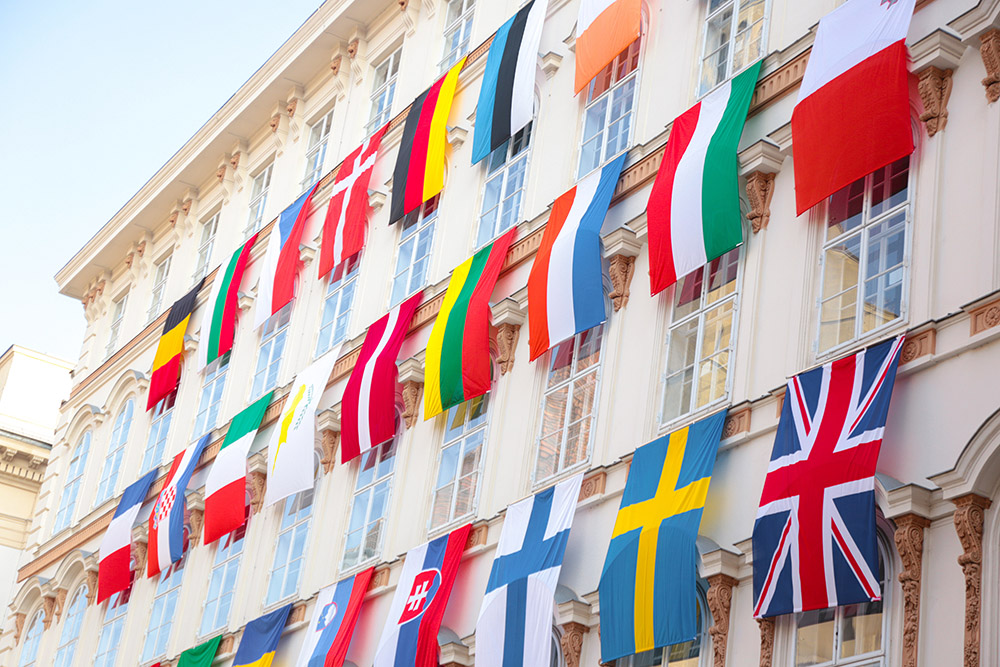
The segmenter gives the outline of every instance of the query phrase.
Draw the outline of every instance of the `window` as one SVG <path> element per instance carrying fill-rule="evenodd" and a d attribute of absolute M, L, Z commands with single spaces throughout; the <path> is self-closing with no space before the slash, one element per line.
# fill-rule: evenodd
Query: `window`
<path fill-rule="evenodd" d="M 699 96 L 708 92 L 760 58 L 765 47 L 766 15 L 767 0 L 709 0 L 708 12 L 706 20 L 704 44 L 699 89 Z"/>
<path fill-rule="evenodd" d="M 264 217 L 266 203 L 268 191 L 270 186 L 273 163 L 267 166 L 253 178 L 249 209 L 249 217 L 247 227 L 245 231 L 245 237 L 248 238 L 254 233 L 260 230 Z"/>
<path fill-rule="evenodd" d="M 246 528 L 245 524 L 225 537 L 218 540 L 213 568 L 211 572 L 209 587 L 199 634 L 203 637 L 225 627 L 228 622 L 238 576 Z"/>
<path fill-rule="evenodd" d="M 66 481 L 61 496 L 55 522 L 54 534 L 69 526 L 72 521 L 92 438 L 91 431 L 87 430 L 73 451 L 67 472 Z"/>
<path fill-rule="evenodd" d="M 475 0 L 448 0 L 446 23 L 444 35 L 444 55 L 440 65 L 440 70 L 442 74 L 458 61 L 460 57 L 468 51 L 475 4 Z"/>
<path fill-rule="evenodd" d="M 861 337 L 903 318 L 905 305 L 905 280 L 907 269 L 907 242 L 909 210 L 909 157 L 905 157 L 842 189 L 828 200 L 826 237 L 822 259 L 822 290 L 820 300 L 819 353 Z"/>
<path fill-rule="evenodd" d="M 617 56 L 589 85 L 585 110 L 584 131 L 578 173 L 579 179 L 628 149 L 630 143 L 633 111 L 637 94 L 638 79 L 636 74 L 638 66 L 641 40 L 637 39 Z"/>
<path fill-rule="evenodd" d="M 162 462 L 172 417 L 173 408 L 176 400 L 177 389 L 157 403 L 153 410 L 150 430 L 142 462 L 141 473 L 143 474 L 159 466 Z"/>
<path fill-rule="evenodd" d="M 301 185 L 303 192 L 317 182 L 322 176 L 329 135 L 331 129 L 333 117 L 333 108 L 327 114 L 310 127 L 309 141 L 306 158 L 306 171 Z"/>
<path fill-rule="evenodd" d="M 23 644 L 19 661 L 19 667 L 35 667 L 41 638 L 43 630 L 43 624 L 44 612 L 39 609 L 34 615 L 31 620 L 23 640 Z"/>
<path fill-rule="evenodd" d="M 477 243 L 477 247 L 483 246 L 518 223 L 521 212 L 527 172 L 529 150 L 533 124 L 529 124 L 502 146 L 493 151 L 486 160 L 487 172 Z"/>
<path fill-rule="evenodd" d="M 387 57 L 375 67 L 371 105 L 370 119 L 366 129 L 367 134 L 372 134 L 388 122 L 391 117 L 391 111 L 401 55 L 401 47 Z"/>
<path fill-rule="evenodd" d="M 312 488 L 298 493 L 285 500 L 265 604 L 269 605 L 291 596 L 297 591 L 299 580 L 304 563 L 314 492 Z"/>
<path fill-rule="evenodd" d="M 469 400 L 448 410 L 446 426 L 433 502 L 430 530 L 444 526 L 473 513 L 476 501 L 482 454 L 487 430 L 488 394 Z"/>
<path fill-rule="evenodd" d="M 99 505 L 113 497 L 124 451 L 132 421 L 134 409 L 133 399 L 129 399 L 118 414 L 115 421 L 98 489 L 95 505 Z"/>
<path fill-rule="evenodd" d="M 733 328 L 736 321 L 737 296 L 740 250 L 734 249 L 678 281 L 674 286 L 671 298 L 664 394 L 660 422 L 666 423 L 704 407 L 728 395 L 729 364 L 733 343 Z"/>
<path fill-rule="evenodd" d="M 196 441 L 214 429 L 217 425 L 218 416 L 227 375 L 230 353 L 226 354 L 212 362 L 206 369 L 204 381 L 198 411 L 196 418 L 192 440 Z"/>
<path fill-rule="evenodd" d="M 109 600 L 106 611 L 93 667 L 114 667 L 122 640 L 123 630 L 132 586 L 131 582 L 126 590 L 113 594 Z"/>
<path fill-rule="evenodd" d="M 549 352 L 549 367 L 544 399 L 541 433 L 535 470 L 535 482 L 539 483 L 588 460 L 593 420 L 595 415 L 602 343 L 602 326 L 598 326 L 565 341 Z"/>
<path fill-rule="evenodd" d="M 166 284 L 171 261 L 171 255 L 168 255 L 155 264 L 151 299 L 149 309 L 147 314 L 149 322 L 157 318 L 160 313 L 166 289 Z"/>
<path fill-rule="evenodd" d="M 178 612 L 177 603 L 183 575 L 184 560 L 183 558 L 161 574 L 156 590 L 148 628 L 146 634 L 140 663 L 148 662 L 155 658 L 166 656 L 167 644 L 175 617 Z"/>
<path fill-rule="evenodd" d="M 106 356 L 109 357 L 116 351 L 118 339 L 121 332 L 121 328 L 127 300 L 128 293 L 126 293 L 113 302 L 112 317 L 110 328 L 109 340 L 106 349 Z"/>
<path fill-rule="evenodd" d="M 390 492 L 396 452 L 396 438 L 378 447 L 370 449 L 361 456 L 353 498 L 343 561 L 341 569 L 348 569 L 373 559 L 379 554 Z"/>
<path fill-rule="evenodd" d="M 439 198 L 437 196 L 426 202 L 421 208 L 405 216 L 401 224 L 401 234 L 390 300 L 390 307 L 394 307 L 425 286 L 433 241 Z"/>
<path fill-rule="evenodd" d="M 357 255 L 346 262 L 346 268 L 342 269 L 343 275 L 338 279 L 330 281 L 324 303 L 321 327 L 319 333 L 316 350 L 317 357 L 328 351 L 335 345 L 344 341 L 348 332 L 352 306 L 356 291 L 359 261 Z"/>
<path fill-rule="evenodd" d="M 288 304 L 268 320 L 264 327 L 255 374 L 253 380 L 251 395 L 253 399 L 259 398 L 266 392 L 277 386 L 278 373 L 287 335 L 287 331 L 290 319 L 291 304 Z"/>
<path fill-rule="evenodd" d="M 193 276 L 193 281 L 196 283 L 209 274 L 211 257 L 218 225 L 221 213 L 217 213 L 202 223 L 202 230 L 197 259 L 196 269 Z M 217 278 L 221 280 L 221 275 Z"/>
<path fill-rule="evenodd" d="M 615 663 L 615 667 L 698 667 L 701 663 L 700 658 L 703 651 L 704 634 L 703 630 L 706 605 L 703 599 L 703 594 L 699 588 L 697 599 L 697 637 L 693 640 L 679 644 L 657 648 L 634 655 L 619 659 Z"/>
<path fill-rule="evenodd" d="M 67 610 L 54 663 L 55 667 L 68 667 L 72 665 L 77 643 L 79 637 L 84 614 L 88 605 L 87 596 L 88 589 L 86 584 L 79 586 L 72 598 Z"/>

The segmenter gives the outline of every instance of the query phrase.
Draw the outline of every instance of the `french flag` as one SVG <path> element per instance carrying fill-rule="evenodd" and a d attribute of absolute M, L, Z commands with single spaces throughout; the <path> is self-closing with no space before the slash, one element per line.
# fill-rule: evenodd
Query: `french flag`
<path fill-rule="evenodd" d="M 407 553 L 374 660 L 374 667 L 438 667 L 438 632 L 472 525 L 468 524 L 452 532 L 422 545 Z"/>
<path fill-rule="evenodd" d="M 296 667 L 341 667 L 344 663 L 374 569 L 371 567 L 319 591 L 308 633 L 303 641 Z"/>
<path fill-rule="evenodd" d="M 606 321 L 603 286 L 600 232 L 626 157 L 624 153 L 601 170 L 586 177 L 554 202 L 528 281 L 529 331 L 530 359 L 534 360 L 559 343 Z"/>
<path fill-rule="evenodd" d="M 99 604 L 114 594 L 128 588 L 131 580 L 131 531 L 149 489 L 156 476 L 154 469 L 126 488 L 102 540 L 99 553 L 98 592 L 97 600 Z"/>
<path fill-rule="evenodd" d="M 185 508 L 185 494 L 188 483 L 205 447 L 211 439 L 211 434 L 205 434 L 199 442 L 176 455 L 172 463 L 165 483 L 153 508 L 149 523 L 148 534 L 148 576 L 153 577 L 181 558 L 184 550 L 183 532 Z"/>

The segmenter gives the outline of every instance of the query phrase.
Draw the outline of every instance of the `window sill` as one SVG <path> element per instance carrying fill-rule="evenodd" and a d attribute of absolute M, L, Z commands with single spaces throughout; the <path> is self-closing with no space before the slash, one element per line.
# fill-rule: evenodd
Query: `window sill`
<path fill-rule="evenodd" d="M 716 412 L 722 407 L 730 405 L 730 393 L 728 390 L 724 396 L 694 410 L 683 414 L 669 421 L 661 422 L 658 427 L 657 433 L 657 437 L 661 437 L 686 427 L 711 414 Z"/>
<path fill-rule="evenodd" d="M 861 336 L 837 345 L 822 352 L 817 352 L 815 359 L 815 365 L 821 365 L 857 352 L 890 337 L 904 333 L 908 325 L 908 317 L 904 316 L 880 326 Z"/>
<path fill-rule="evenodd" d="M 475 511 L 456 518 L 447 523 L 437 527 L 429 528 L 427 533 L 428 541 L 449 533 L 465 524 L 475 521 L 476 515 Z"/>
<path fill-rule="evenodd" d="M 536 493 L 549 487 L 553 486 L 577 474 L 588 470 L 591 462 L 591 453 L 589 453 L 586 459 L 553 475 L 542 480 L 532 481 L 532 494 Z"/>

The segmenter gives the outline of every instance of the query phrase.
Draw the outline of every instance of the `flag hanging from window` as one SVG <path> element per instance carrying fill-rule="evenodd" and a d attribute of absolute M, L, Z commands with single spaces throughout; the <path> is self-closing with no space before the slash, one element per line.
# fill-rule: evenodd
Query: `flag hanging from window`
<path fill-rule="evenodd" d="M 201 327 L 199 351 L 199 368 L 204 369 L 210 363 L 229 352 L 233 347 L 236 322 L 239 311 L 239 291 L 251 251 L 258 235 L 254 233 L 232 256 L 227 264 L 218 266 L 213 282 L 213 286 Z"/>
<path fill-rule="evenodd" d="M 159 340 L 154 358 L 147 397 L 147 411 L 153 408 L 161 400 L 178 388 L 184 349 L 184 338 L 191 315 L 195 307 L 198 294 L 204 282 L 204 277 L 195 285 L 193 289 L 175 302 L 170 308 Z"/>
<path fill-rule="evenodd" d="M 148 532 L 148 576 L 152 577 L 169 567 L 173 563 L 180 560 L 184 551 L 184 517 L 186 506 L 185 494 L 188 483 L 205 447 L 212 436 L 206 433 L 195 445 L 190 446 L 175 456 L 163 487 L 158 496 L 150 518 Z"/>
<path fill-rule="evenodd" d="M 369 584 L 375 568 L 370 567 L 333 585 L 320 590 L 317 596 L 308 632 L 303 642 L 295 667 L 342 667 L 355 629 Z"/>
<path fill-rule="evenodd" d="M 102 539 L 99 552 L 99 561 L 97 603 L 109 598 L 115 593 L 128 589 L 132 583 L 131 560 L 131 539 L 133 526 L 152 483 L 158 472 L 154 469 L 125 489 L 110 523 Z M 142 564 L 137 564 L 135 569 L 140 569 Z"/>
<path fill-rule="evenodd" d="M 222 634 L 197 646 L 183 651 L 180 656 L 177 667 L 211 667 L 217 652 L 218 647 L 222 638 Z"/>
<path fill-rule="evenodd" d="M 621 52 L 640 37 L 641 23 L 641 0 L 581 0 L 576 29 L 575 58 L 575 93 L 582 91 Z"/>
<path fill-rule="evenodd" d="M 245 626 L 239 646 L 233 659 L 232 667 L 269 667 L 273 662 L 275 653 L 289 614 L 293 604 L 290 603 L 278 609 L 255 619 Z"/>

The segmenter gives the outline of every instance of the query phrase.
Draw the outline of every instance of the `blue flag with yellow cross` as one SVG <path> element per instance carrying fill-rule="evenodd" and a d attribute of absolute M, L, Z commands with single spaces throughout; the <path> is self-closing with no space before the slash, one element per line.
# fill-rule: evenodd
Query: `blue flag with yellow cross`
<path fill-rule="evenodd" d="M 697 535 L 726 415 L 723 411 L 642 446 L 635 451 L 599 584 L 602 662 L 608 663 L 621 657 L 694 639 L 697 634 Z"/>

